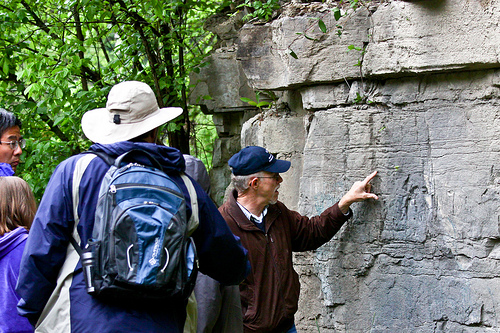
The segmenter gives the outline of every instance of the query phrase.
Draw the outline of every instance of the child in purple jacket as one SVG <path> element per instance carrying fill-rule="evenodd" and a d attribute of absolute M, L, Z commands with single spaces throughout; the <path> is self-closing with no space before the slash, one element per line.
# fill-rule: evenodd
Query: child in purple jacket
<path fill-rule="evenodd" d="M 15 288 L 19 274 L 20 262 L 30 227 L 36 212 L 36 203 L 32 192 L 28 184 L 19 177 L 10 176 L 8 177 L 0 177 L 0 332 L 12 333 L 17 332 L 21 333 L 28 332 L 33 332 L 33 328 L 27 319 L 18 314 L 16 308 L 19 298 L 15 291 Z"/>

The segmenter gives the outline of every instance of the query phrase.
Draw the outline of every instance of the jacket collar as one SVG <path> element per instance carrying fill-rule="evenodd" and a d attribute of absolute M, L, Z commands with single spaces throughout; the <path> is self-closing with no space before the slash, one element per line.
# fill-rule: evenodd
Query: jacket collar
<path fill-rule="evenodd" d="M 229 210 L 228 212 L 235 222 L 241 229 L 249 231 L 261 231 L 254 223 L 249 220 L 238 205 L 236 200 L 237 196 L 237 191 L 233 190 L 229 196 L 228 200 L 229 202 Z M 267 214 L 265 215 L 264 220 L 266 231 L 267 233 L 271 226 L 281 213 L 281 210 L 279 209 L 280 201 L 276 204 L 268 206 Z"/>
<path fill-rule="evenodd" d="M 185 161 L 183 155 L 178 149 L 166 146 L 159 145 L 152 143 L 124 141 L 111 144 L 94 144 L 88 149 L 92 151 L 102 151 L 114 158 L 118 157 L 120 155 L 133 149 L 145 150 L 153 156 L 163 167 L 163 171 L 168 172 L 174 171 L 179 172 L 184 172 L 185 168 Z M 138 159 L 138 162 L 143 164 L 150 165 L 150 162 L 146 159 L 142 160 Z"/>

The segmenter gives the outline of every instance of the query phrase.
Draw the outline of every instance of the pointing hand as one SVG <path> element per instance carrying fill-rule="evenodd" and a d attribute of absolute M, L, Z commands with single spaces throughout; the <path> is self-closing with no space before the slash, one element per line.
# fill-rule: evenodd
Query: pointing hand
<path fill-rule="evenodd" d="M 376 170 L 362 181 L 358 181 L 353 184 L 351 188 L 342 198 L 339 202 L 339 207 L 345 215 L 349 210 L 350 205 L 355 202 L 363 201 L 369 199 L 373 199 L 377 200 L 378 196 L 372 193 L 371 192 L 372 184 L 371 186 L 370 181 L 376 176 L 377 172 Z"/>

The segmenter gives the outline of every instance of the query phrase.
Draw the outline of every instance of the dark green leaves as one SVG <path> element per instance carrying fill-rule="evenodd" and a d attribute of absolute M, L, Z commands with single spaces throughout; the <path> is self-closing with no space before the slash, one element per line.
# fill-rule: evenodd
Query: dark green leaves
<path fill-rule="evenodd" d="M 322 32 L 325 33 L 327 32 L 327 28 L 324 22 L 320 19 L 318 22 L 319 27 Z"/>
<path fill-rule="evenodd" d="M 240 100 L 258 108 L 260 109 L 263 107 L 272 105 L 271 104 L 271 103 L 267 101 L 260 101 L 260 97 L 261 91 L 257 91 L 259 92 L 256 92 L 256 99 L 255 101 L 249 98 L 243 97 L 240 98 Z M 269 95 L 265 93 L 263 93 L 266 95 Z M 270 97 L 272 96 L 267 96 Z"/>
<path fill-rule="evenodd" d="M 126 1 L 75 0 L 59 1 L 12 0 L 3 2 L 0 8 L 0 106 L 16 113 L 23 122 L 23 135 L 29 141 L 21 159 L 26 162 L 18 167 L 18 174 L 30 182 L 38 198 L 43 192 L 43 188 L 55 166 L 70 155 L 87 149 L 90 144 L 81 131 L 80 120 L 85 111 L 105 106 L 107 95 L 111 86 L 125 80 L 138 80 L 146 82 L 153 88 L 160 102 L 167 106 L 180 106 L 189 111 L 191 117 L 195 108 L 187 105 L 189 75 L 191 70 L 198 70 L 214 44 L 214 36 L 203 28 L 204 20 L 215 13 L 221 3 L 214 1 L 173 0 L 169 1 L 156 0 Z M 212 145 L 195 139 L 187 133 L 176 142 L 188 148 L 191 141 L 193 151 L 199 151 L 197 144 L 211 150 Z M 188 127 L 195 131 L 194 126 L 186 126 L 191 119 L 179 117 L 180 121 L 172 127 L 174 132 Z M 215 132 L 214 126 L 206 127 Z"/>
<path fill-rule="evenodd" d="M 336 7 L 331 11 L 333 11 L 334 17 L 337 22 L 342 16 L 340 9 L 337 7 Z"/>

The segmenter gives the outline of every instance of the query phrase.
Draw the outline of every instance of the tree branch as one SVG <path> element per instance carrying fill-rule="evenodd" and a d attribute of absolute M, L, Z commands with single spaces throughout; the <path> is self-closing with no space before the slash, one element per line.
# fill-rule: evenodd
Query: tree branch
<path fill-rule="evenodd" d="M 55 39 L 62 40 L 63 42 L 63 39 L 58 36 L 54 33 L 49 31 L 51 30 L 50 29 L 40 18 L 32 9 L 26 2 L 25 0 L 21 0 L 21 3 L 24 7 L 30 14 L 33 18 L 35 22 L 35 25 L 42 29 L 45 32 L 50 36 Z M 88 76 L 93 82 L 97 82 L 101 80 L 101 77 L 99 73 L 97 73 L 89 68 L 85 66 L 82 66 L 82 73 Z"/>
<path fill-rule="evenodd" d="M 78 9 L 78 3 L 75 3 L 75 4 L 72 9 L 73 9 L 73 14 L 76 24 L 75 28 L 77 34 L 77 38 L 80 42 L 80 46 L 84 47 L 83 46 L 84 38 L 83 33 L 81 28 L 81 24 L 80 17 Z M 84 70 L 84 66 L 82 64 L 80 71 L 80 76 L 81 80 L 82 88 L 84 91 L 88 91 L 88 83 L 86 78 L 83 74 Z M 84 52 L 80 49 L 78 52 L 79 58 L 83 61 L 85 57 Z"/>
<path fill-rule="evenodd" d="M 58 126 L 54 124 L 53 120 L 46 114 L 38 114 L 42 120 L 46 123 L 49 128 L 61 141 L 65 142 L 69 142 L 70 140 L 62 131 Z M 24 83 L 18 80 L 16 75 L 10 72 L 6 79 L 0 79 L 2 81 L 7 81 L 12 82 L 20 87 L 17 91 L 21 91 L 21 93 L 26 100 L 36 105 L 36 101 L 23 93 L 26 89 Z"/>

